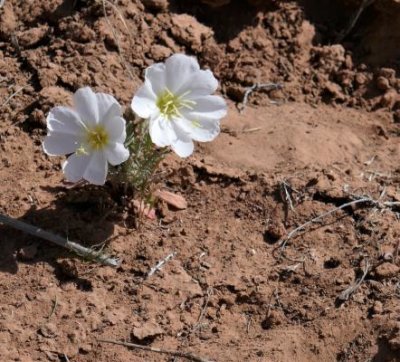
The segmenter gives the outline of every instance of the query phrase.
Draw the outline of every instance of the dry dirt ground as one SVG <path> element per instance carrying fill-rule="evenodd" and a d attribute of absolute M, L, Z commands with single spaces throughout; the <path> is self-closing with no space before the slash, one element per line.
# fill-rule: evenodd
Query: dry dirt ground
<path fill-rule="evenodd" d="M 99 338 L 133 342 L 141 345 L 186 352 L 213 361 L 400 361 L 400 226 L 399 222 L 400 180 L 400 77 L 400 2 L 396 0 L 279 1 L 155 0 L 6 0 L 0 12 L 0 212 L 34 224 L 89 246 L 106 242 L 108 251 L 122 259 L 121 267 L 114 269 L 85 262 L 54 246 L 0 225 L 0 361 L 107 361 L 185 361 L 181 358 L 99 342 Z M 40 146 L 45 133 L 45 116 L 52 105 L 70 103 L 73 91 L 88 84 L 98 91 L 109 92 L 127 106 L 142 80 L 145 67 L 176 52 L 183 52 L 197 56 L 202 66 L 211 68 L 221 82 L 220 92 L 229 100 L 229 114 L 223 122 L 222 133 L 214 143 L 197 146 L 195 154 L 185 161 L 169 154 L 161 167 L 156 186 L 185 196 L 189 208 L 178 211 L 161 202 L 156 205 L 158 220 L 143 220 L 140 229 L 131 200 L 106 188 L 66 188 L 60 168 L 61 158 L 47 158 Z M 278 246 L 290 231 L 318 215 L 365 196 L 379 202 L 366 202 L 337 210 L 292 237 L 283 249 Z M 271 82 L 281 84 L 282 89 L 255 89 L 242 113 L 237 110 L 248 86 Z M 177 253 L 161 270 L 146 278 L 149 270 L 170 253 Z M 358 288 L 346 298 L 342 293 L 359 281 Z"/>

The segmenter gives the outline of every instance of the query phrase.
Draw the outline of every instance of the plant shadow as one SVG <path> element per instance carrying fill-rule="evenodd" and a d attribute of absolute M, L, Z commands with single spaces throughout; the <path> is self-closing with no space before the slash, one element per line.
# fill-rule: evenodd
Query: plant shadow
<path fill-rule="evenodd" d="M 88 186 L 83 188 L 66 190 L 58 187 L 47 190 L 57 194 L 57 198 L 50 206 L 43 208 L 31 207 L 19 220 L 83 245 L 87 247 L 97 247 L 105 244 L 113 234 L 116 220 L 114 211 L 117 206 L 106 190 Z M 52 243 L 24 233 L 9 226 L 0 224 L 0 273 L 18 274 L 19 263 L 34 264 L 42 262 L 47 263 L 55 268 L 56 276 L 62 280 L 62 276 L 58 273 L 59 267 L 58 258 L 76 258 L 75 254 Z"/>

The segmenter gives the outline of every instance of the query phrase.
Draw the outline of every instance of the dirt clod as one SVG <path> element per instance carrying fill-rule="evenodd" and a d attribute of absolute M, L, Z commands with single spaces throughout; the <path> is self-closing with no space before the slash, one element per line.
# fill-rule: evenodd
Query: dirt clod
<path fill-rule="evenodd" d="M 387 262 L 385 262 L 383 263 L 377 267 L 375 272 L 377 277 L 382 279 L 389 278 L 396 276 L 399 273 L 400 269 L 397 265 Z"/>

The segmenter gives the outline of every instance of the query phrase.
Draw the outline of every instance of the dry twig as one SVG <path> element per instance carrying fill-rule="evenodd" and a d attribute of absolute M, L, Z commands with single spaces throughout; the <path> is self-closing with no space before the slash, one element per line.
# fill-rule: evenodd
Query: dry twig
<path fill-rule="evenodd" d="M 390 201 L 382 202 L 380 201 L 381 197 L 377 200 L 375 200 L 369 197 L 364 197 L 342 204 L 342 205 L 320 215 L 314 218 L 299 226 L 290 232 L 284 239 L 280 241 L 279 246 L 284 249 L 288 241 L 294 237 L 298 233 L 303 230 L 308 226 L 318 221 L 319 221 L 325 217 L 330 215 L 335 212 L 341 210 L 350 206 L 362 203 L 368 204 L 372 207 L 376 207 L 381 209 L 397 207 L 400 206 L 400 202 L 396 201 Z"/>
<path fill-rule="evenodd" d="M 54 298 L 52 309 L 48 317 L 46 318 L 49 319 L 54 315 L 54 314 L 57 307 L 58 303 L 57 295 L 55 295 L 55 300 Z"/>
<path fill-rule="evenodd" d="M 255 83 L 252 87 L 247 87 L 244 95 L 242 103 L 239 108 L 240 113 L 242 113 L 247 105 L 250 94 L 255 91 L 262 89 L 269 90 L 273 90 L 282 89 L 283 85 L 279 83 Z"/>
<path fill-rule="evenodd" d="M 107 343 L 125 346 L 127 347 L 134 348 L 161 354 L 167 354 L 176 357 L 184 358 L 190 361 L 197 362 L 212 362 L 211 360 L 196 356 L 191 353 L 187 352 L 168 350 L 161 349 L 153 347 L 147 346 L 131 343 L 120 341 L 111 340 L 105 339 L 101 339 L 97 342 L 103 343 Z"/>
<path fill-rule="evenodd" d="M 364 10 L 376 0 L 362 0 L 362 1 L 357 11 L 351 19 L 348 25 L 344 30 L 340 32 L 336 39 L 336 43 L 338 43 L 342 41 L 352 30 L 353 29 Z"/>
<path fill-rule="evenodd" d="M 209 301 L 213 291 L 212 287 L 209 287 L 207 290 L 205 299 L 202 310 L 196 323 L 192 328 L 189 333 L 195 332 L 195 331 L 201 327 L 202 320 L 204 319 L 208 306 Z"/>
<path fill-rule="evenodd" d="M 39 238 L 49 241 L 59 246 L 66 248 L 83 257 L 97 262 L 108 266 L 117 267 L 120 265 L 120 261 L 118 259 L 109 257 L 101 252 L 85 247 L 75 242 L 73 242 L 29 224 L 13 218 L 7 216 L 0 213 L 0 223 L 10 226 L 16 229 Z"/>
<path fill-rule="evenodd" d="M 8 104 L 11 100 L 13 98 L 28 86 L 26 85 L 24 86 L 23 86 L 19 88 L 6 99 L 0 106 L 0 108 L 2 108 Z M 0 7 L 1 9 L 1 5 Z"/>
<path fill-rule="evenodd" d="M 363 282 L 365 278 L 368 274 L 371 269 L 371 266 L 367 259 L 363 272 L 363 274 L 357 282 L 353 285 L 352 285 L 342 292 L 340 294 L 338 297 L 338 300 L 343 301 L 347 301 L 350 297 L 360 286 Z"/>
<path fill-rule="evenodd" d="M 122 64 L 128 73 L 131 79 L 135 79 L 135 78 L 128 64 L 125 59 L 124 54 L 124 53 L 120 44 L 119 37 L 117 32 L 110 20 L 107 14 L 106 5 L 106 3 L 110 5 L 116 12 L 120 18 L 124 26 L 128 31 L 129 33 L 129 30 L 123 17 L 117 6 L 112 3 L 111 1 L 107 0 L 100 0 L 102 3 L 103 11 L 106 21 L 110 27 L 111 30 L 115 41 L 117 46 L 118 52 L 119 57 Z"/>
<path fill-rule="evenodd" d="M 159 261 L 155 266 L 151 268 L 147 275 L 147 279 L 148 278 L 154 274 L 162 268 L 166 263 L 177 255 L 177 252 L 173 252 L 169 254 L 165 257 L 165 258 Z"/>

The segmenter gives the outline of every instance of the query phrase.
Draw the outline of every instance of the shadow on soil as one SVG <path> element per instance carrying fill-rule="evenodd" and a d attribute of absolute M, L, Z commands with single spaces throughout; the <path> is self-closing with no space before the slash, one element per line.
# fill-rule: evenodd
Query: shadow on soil
<path fill-rule="evenodd" d="M 32 207 L 20 220 L 81 244 L 88 247 L 95 247 L 106 242 L 113 233 L 115 223 L 111 219 L 115 204 L 107 193 L 98 189 L 92 189 L 88 187 L 83 193 L 81 189 L 69 190 L 61 195 L 51 207 L 42 209 Z M 54 267 L 57 276 L 62 282 L 66 276 L 59 272 L 60 268 L 57 258 L 73 258 L 77 256 L 67 250 L 41 239 L 31 236 L 7 226 L 0 224 L 0 272 L 17 274 L 19 263 L 33 264 L 40 262 L 46 262 Z M 52 188 L 52 192 L 59 193 L 60 188 Z"/>
<path fill-rule="evenodd" d="M 400 33 L 398 24 L 400 20 L 400 7 L 395 1 L 380 2 L 371 0 L 367 1 L 347 0 L 334 1 L 326 0 L 300 0 L 299 3 L 304 10 L 305 17 L 314 25 L 317 31 L 313 44 L 320 44 L 324 45 L 339 44 L 352 53 L 352 58 L 358 63 L 363 63 L 374 66 L 383 66 L 390 67 L 400 70 L 400 51 L 398 45 Z"/>
<path fill-rule="evenodd" d="M 378 339 L 377 343 L 378 349 L 377 353 L 372 357 L 371 362 L 375 362 L 398 361 L 399 355 L 394 352 L 389 346 L 386 340 L 382 339 Z"/>
<path fill-rule="evenodd" d="M 261 19 L 256 16 L 261 11 L 266 11 L 276 9 L 276 5 L 272 2 L 265 2 L 257 6 L 247 4 L 244 6 L 244 0 L 233 0 L 228 4 L 217 7 L 208 6 L 197 0 L 171 0 L 170 11 L 177 13 L 186 13 L 192 15 L 200 22 L 212 28 L 214 32 L 216 41 L 222 43 L 227 42 L 234 38 L 245 28 L 249 26 L 257 26 Z"/>

